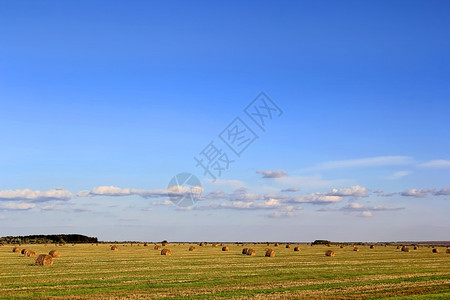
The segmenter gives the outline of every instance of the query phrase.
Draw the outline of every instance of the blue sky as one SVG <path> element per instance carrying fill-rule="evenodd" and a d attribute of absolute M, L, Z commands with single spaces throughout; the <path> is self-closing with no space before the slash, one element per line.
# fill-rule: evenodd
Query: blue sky
<path fill-rule="evenodd" d="M 450 184 L 449 82 L 450 44 L 448 37 L 450 4 L 445 1 L 308 2 L 304 1 L 193 2 L 111 1 L 0 1 L 0 235 L 48 233 L 79 233 L 96 236 L 104 240 L 253 240 L 308 241 L 320 238 L 351 241 L 416 240 L 449 240 Z M 169 179 L 181 172 L 191 172 L 201 180 L 204 195 L 194 206 L 187 209 L 174 205 L 166 195 Z M 197 167 L 194 158 L 212 141 L 234 161 L 214 182 Z M 259 137 L 238 157 L 220 140 L 219 135 L 238 116 Z M 245 114 L 244 109 L 263 91 L 284 113 L 268 121 L 264 132 Z"/>

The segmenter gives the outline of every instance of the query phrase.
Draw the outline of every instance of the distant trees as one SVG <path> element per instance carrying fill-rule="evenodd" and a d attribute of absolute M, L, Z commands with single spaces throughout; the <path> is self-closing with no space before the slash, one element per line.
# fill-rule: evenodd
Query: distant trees
<path fill-rule="evenodd" d="M 316 245 L 327 245 L 331 244 L 331 241 L 325 240 L 316 240 L 311 244 Z"/>
<path fill-rule="evenodd" d="M 57 234 L 55 235 L 38 235 L 16 236 L 8 236 L 0 238 L 0 243 L 5 244 L 18 244 L 22 243 L 27 244 L 35 244 L 58 243 L 98 243 L 98 237 L 89 237 L 84 235 L 76 234 Z"/>

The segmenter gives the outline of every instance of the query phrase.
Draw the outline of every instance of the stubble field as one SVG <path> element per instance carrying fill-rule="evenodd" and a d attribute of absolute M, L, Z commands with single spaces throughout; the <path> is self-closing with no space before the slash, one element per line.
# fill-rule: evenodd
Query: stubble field
<path fill-rule="evenodd" d="M 371 250 L 368 246 L 359 246 L 360 252 L 355 252 L 352 247 L 293 245 L 289 249 L 282 244 L 278 246 L 262 244 L 228 245 L 229 251 L 224 253 L 221 246 L 213 247 L 210 243 L 203 247 L 193 244 L 170 244 L 165 247 L 172 251 L 172 256 L 162 256 L 158 250 L 154 250 L 154 243 L 147 246 L 118 244 L 118 251 L 112 251 L 109 244 L 83 244 L 58 246 L 50 245 L 21 245 L 20 249 L 28 248 L 39 254 L 55 249 L 61 253 L 61 258 L 54 258 L 53 266 L 34 266 L 36 257 L 25 257 L 19 253 L 13 253 L 10 245 L 0 247 L 0 299 L 34 298 L 95 299 L 104 298 L 108 299 L 181 298 L 236 298 L 284 299 L 288 298 L 321 299 L 377 299 L 387 297 L 414 299 L 450 299 L 450 256 L 444 247 L 438 247 L 440 253 L 432 253 L 431 248 L 421 247 L 408 253 L 400 251 L 394 246 L 378 246 Z M 245 246 L 256 250 L 256 256 L 243 255 L 242 250 Z M 265 251 L 269 247 L 275 251 L 275 257 L 264 257 Z M 336 252 L 334 257 L 324 256 L 327 249 Z M 197 247 L 195 252 L 187 251 L 190 245 Z M 294 252 L 294 246 L 300 246 L 301 252 Z"/>

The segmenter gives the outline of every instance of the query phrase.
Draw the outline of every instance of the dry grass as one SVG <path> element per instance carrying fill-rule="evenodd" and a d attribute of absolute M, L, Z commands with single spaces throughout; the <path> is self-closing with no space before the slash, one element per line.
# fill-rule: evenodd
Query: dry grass
<path fill-rule="evenodd" d="M 160 252 L 150 251 L 146 247 L 121 247 L 118 252 L 109 251 L 110 244 L 77 245 L 64 252 L 60 259 L 53 259 L 53 265 L 41 268 L 31 266 L 36 259 L 13 254 L 10 247 L 0 248 L 0 299 L 146 299 L 150 298 L 227 299 L 374 299 L 397 296 L 407 300 L 421 294 L 422 299 L 434 299 L 433 294 L 447 300 L 450 295 L 450 255 L 446 254 L 446 248 L 437 247 L 441 253 L 435 254 L 430 250 L 407 253 L 395 251 L 396 246 L 380 247 L 370 251 L 368 246 L 360 247 L 360 252 L 354 252 L 352 247 L 341 248 L 337 245 L 330 249 L 326 246 L 302 247 L 302 254 L 298 255 L 292 251 L 278 250 L 275 257 L 264 257 L 267 251 L 266 244 L 250 245 L 257 252 L 251 258 L 241 254 L 244 247 L 236 244 L 227 244 L 229 251 L 218 255 L 219 248 L 205 247 L 195 253 L 189 252 L 187 247 L 198 245 L 190 244 L 186 246 L 171 243 L 172 254 L 170 258 L 161 256 Z M 38 253 L 47 253 L 55 246 L 49 243 L 48 247 L 41 245 L 23 245 L 22 248 L 32 249 Z M 337 256 L 327 259 L 323 258 L 325 250 L 333 250 Z"/>

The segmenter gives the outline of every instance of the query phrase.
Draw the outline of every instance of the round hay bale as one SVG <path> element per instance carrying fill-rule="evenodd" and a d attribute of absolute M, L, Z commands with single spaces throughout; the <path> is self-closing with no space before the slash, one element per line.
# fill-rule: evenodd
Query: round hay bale
<path fill-rule="evenodd" d="M 326 251 L 325 254 L 327 256 L 331 256 L 329 257 L 334 256 L 335 256 L 335 255 L 334 251 L 330 250 Z"/>
<path fill-rule="evenodd" d="M 214 243 L 213 242 L 212 247 L 218 247 L 218 243 Z"/>
<path fill-rule="evenodd" d="M 450 248 L 447 248 L 446 251 L 447 255 L 448 254 L 450 253 Z"/>
<path fill-rule="evenodd" d="M 199 243 L 199 247 L 200 245 L 201 247 L 205 246 L 205 243 L 201 242 L 203 243 Z"/>
<path fill-rule="evenodd" d="M 245 248 L 242 250 L 242 254 L 247 254 L 247 252 L 249 249 L 250 248 Z"/>
<path fill-rule="evenodd" d="M 247 255 L 251 256 L 255 256 L 256 252 L 254 249 L 248 249 L 247 251 Z"/>
<path fill-rule="evenodd" d="M 150 245 L 148 243 L 144 243 L 144 247 L 148 247 Z"/>
<path fill-rule="evenodd" d="M 396 249 L 400 249 L 402 247 L 398 246 L 397 245 Z"/>
<path fill-rule="evenodd" d="M 279 243 L 274 243 L 274 246 L 277 247 L 279 246 Z"/>
<path fill-rule="evenodd" d="M 225 246 L 223 248 L 222 246 L 222 251 L 229 251 L 229 247 Z"/>
<path fill-rule="evenodd" d="M 296 252 L 300 252 L 301 251 L 300 247 L 295 247 L 294 250 Z"/>
<path fill-rule="evenodd" d="M 45 254 L 40 254 L 37 258 L 35 262 L 35 265 L 42 266 L 49 266 L 53 264 L 53 259 L 51 255 Z"/>
<path fill-rule="evenodd" d="M 265 255 L 267 257 L 274 257 L 275 255 L 275 251 L 271 249 L 267 249 Z"/>
<path fill-rule="evenodd" d="M 375 249 L 375 246 L 374 245 L 370 245 L 370 249 Z"/>
<path fill-rule="evenodd" d="M 160 250 L 163 248 L 161 246 L 157 245 L 155 245 L 154 248 L 154 250 Z"/>
<path fill-rule="evenodd" d="M 342 245 L 340 245 L 341 250 L 343 248 L 345 247 Z"/>
<path fill-rule="evenodd" d="M 418 247 L 416 246 L 415 245 L 413 249 L 415 250 L 418 250 Z"/>
<path fill-rule="evenodd" d="M 21 252 L 21 249 L 18 247 L 14 247 L 12 250 L 12 252 L 17 253 Z"/>
<path fill-rule="evenodd" d="M 432 251 L 432 253 L 439 253 L 439 250 L 437 248 L 433 248 Z"/>
<path fill-rule="evenodd" d="M 220 246 L 224 246 L 224 243 L 220 243 Z"/>
<path fill-rule="evenodd" d="M 35 257 L 36 255 L 36 253 L 34 251 L 30 250 L 26 252 L 25 255 L 25 256 L 30 257 Z"/>
<path fill-rule="evenodd" d="M 115 245 L 113 245 L 113 247 L 112 245 L 110 249 L 113 251 L 117 251 L 118 249 L 119 248 Z"/>
<path fill-rule="evenodd" d="M 189 249 L 189 251 L 196 251 L 196 247 L 192 246 L 190 246 Z"/>
<path fill-rule="evenodd" d="M 353 251 L 359 251 L 359 248 L 357 247 L 355 247 L 354 246 Z"/>
<path fill-rule="evenodd" d="M 168 245 L 168 243 L 167 242 L 163 242 L 162 245 L 164 247 Z"/>
<path fill-rule="evenodd" d="M 26 251 L 29 251 L 29 249 L 24 248 L 21 250 L 21 254 L 25 254 Z"/>
<path fill-rule="evenodd" d="M 410 249 L 407 247 L 403 247 L 402 250 L 404 252 L 410 252 Z"/>
<path fill-rule="evenodd" d="M 292 247 L 288 244 L 284 247 L 289 248 L 290 248 Z"/>
<path fill-rule="evenodd" d="M 55 250 L 51 250 L 49 253 L 49 255 L 50 255 L 54 258 L 59 258 L 61 255 L 59 251 Z"/>
<path fill-rule="evenodd" d="M 170 256 L 171 254 L 171 250 L 167 249 L 162 249 L 161 251 L 161 255 Z"/>

